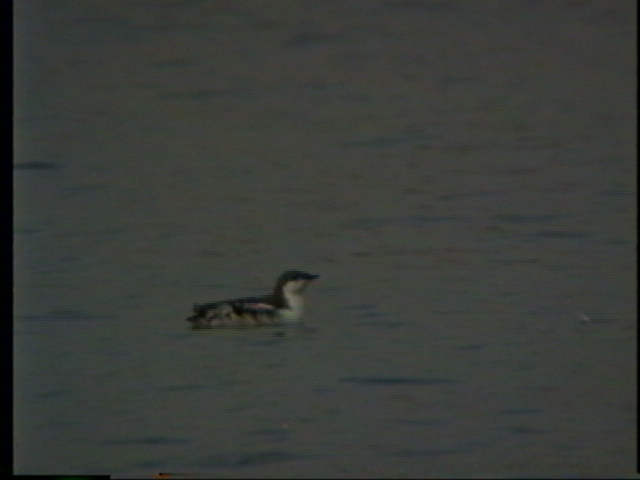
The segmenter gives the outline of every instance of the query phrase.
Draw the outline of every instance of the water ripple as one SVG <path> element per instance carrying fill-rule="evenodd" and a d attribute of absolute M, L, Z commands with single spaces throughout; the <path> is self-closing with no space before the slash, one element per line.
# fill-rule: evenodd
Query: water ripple
<path fill-rule="evenodd" d="M 190 440 L 168 437 L 143 437 L 139 438 L 118 440 L 108 440 L 99 442 L 100 445 L 107 446 L 117 446 L 140 445 L 178 445 L 191 443 Z"/>
<path fill-rule="evenodd" d="M 344 377 L 337 380 L 342 383 L 351 383 L 371 385 L 411 385 L 415 386 L 422 385 L 433 385 L 459 383 L 454 379 L 446 377 L 423 378 L 389 377 Z"/>
<path fill-rule="evenodd" d="M 249 453 L 245 452 L 225 454 L 218 454 L 210 456 L 203 460 L 198 462 L 198 466 L 209 468 L 213 467 L 232 468 L 258 466 L 303 459 L 313 458 L 314 456 L 293 454 L 285 451 L 263 451 Z"/>
<path fill-rule="evenodd" d="M 86 312 L 74 310 L 54 310 L 47 313 L 32 315 L 23 315 L 19 317 L 23 320 L 79 320 L 106 320 L 114 318 L 113 316 L 91 314 Z"/>

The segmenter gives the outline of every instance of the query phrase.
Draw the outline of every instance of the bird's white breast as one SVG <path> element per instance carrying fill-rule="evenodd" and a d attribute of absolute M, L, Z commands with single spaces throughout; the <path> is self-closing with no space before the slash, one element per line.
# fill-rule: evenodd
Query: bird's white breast
<path fill-rule="evenodd" d="M 294 322 L 299 320 L 302 316 L 304 312 L 305 305 L 303 297 L 301 295 L 288 293 L 285 292 L 284 296 L 287 302 L 288 307 L 283 309 L 279 312 L 284 321 L 290 321 Z"/>

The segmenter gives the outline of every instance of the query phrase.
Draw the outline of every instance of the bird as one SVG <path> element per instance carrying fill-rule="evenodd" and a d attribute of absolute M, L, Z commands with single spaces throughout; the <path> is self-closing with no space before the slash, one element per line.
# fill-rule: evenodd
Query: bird
<path fill-rule="evenodd" d="M 193 329 L 214 328 L 244 328 L 276 326 L 299 323 L 304 313 L 305 303 L 302 294 L 311 282 L 317 279 L 319 275 L 313 274 L 298 270 L 289 270 L 282 273 L 278 278 L 271 294 L 259 297 L 248 297 L 193 305 L 193 314 L 186 319 L 191 325 Z"/>

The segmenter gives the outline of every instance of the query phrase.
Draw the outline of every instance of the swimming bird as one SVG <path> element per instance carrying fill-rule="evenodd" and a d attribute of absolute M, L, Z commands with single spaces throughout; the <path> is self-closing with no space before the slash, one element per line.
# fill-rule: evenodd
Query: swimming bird
<path fill-rule="evenodd" d="M 192 322 L 192 328 L 244 328 L 270 326 L 279 326 L 299 322 L 304 312 L 305 304 L 302 294 L 311 282 L 320 276 L 297 270 L 289 270 L 280 275 L 271 294 L 260 297 L 250 297 L 227 300 L 204 304 L 197 304 L 193 306 L 193 314 L 185 320 Z"/>

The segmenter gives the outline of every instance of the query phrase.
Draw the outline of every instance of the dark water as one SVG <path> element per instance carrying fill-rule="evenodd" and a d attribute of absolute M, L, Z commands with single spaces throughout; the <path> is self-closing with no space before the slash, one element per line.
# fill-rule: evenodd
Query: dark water
<path fill-rule="evenodd" d="M 568 476 L 634 475 L 636 458 L 636 364 L 635 1 L 470 2 L 466 1 L 138 2 L 41 0 L 16 4 L 15 309 L 15 472 L 21 474 L 103 473 L 118 476 L 331 477 Z M 188 331 L 185 319 L 193 303 L 261 293 L 282 270 L 298 268 L 322 274 L 309 293 L 308 330 Z"/>

